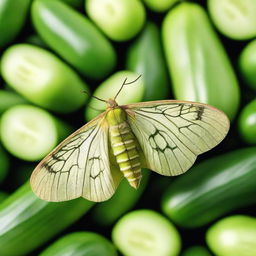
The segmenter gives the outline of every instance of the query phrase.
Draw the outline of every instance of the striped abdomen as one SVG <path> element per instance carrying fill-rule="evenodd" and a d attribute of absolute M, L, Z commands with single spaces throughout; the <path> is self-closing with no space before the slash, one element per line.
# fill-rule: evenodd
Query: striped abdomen
<path fill-rule="evenodd" d="M 136 139 L 129 125 L 126 121 L 126 115 L 125 111 L 120 108 L 116 108 L 109 111 L 107 117 L 109 125 L 109 132 L 110 140 L 113 152 L 116 158 L 116 160 L 120 168 L 120 170 L 133 188 L 138 188 L 142 176 L 141 173 L 141 169 L 140 156 L 137 147 Z"/>

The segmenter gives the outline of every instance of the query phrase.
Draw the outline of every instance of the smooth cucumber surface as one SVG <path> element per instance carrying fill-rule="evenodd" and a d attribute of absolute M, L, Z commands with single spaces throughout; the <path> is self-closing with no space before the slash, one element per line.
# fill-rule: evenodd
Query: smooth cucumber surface
<path fill-rule="evenodd" d="M 20 256 L 25 255 L 42 245 L 67 227 L 71 225 L 87 212 L 92 207 L 94 203 L 83 199 L 78 199 L 66 202 L 56 203 L 44 201 L 35 196 L 30 187 L 29 183 L 26 183 L 11 195 L 3 202 L 0 205 L 0 255 L 9 256 Z"/>
<path fill-rule="evenodd" d="M 113 69 L 116 63 L 116 54 L 114 49 L 111 44 L 91 21 L 86 16 L 81 14 L 62 2 L 49 0 L 35 0 L 32 5 L 32 20 L 36 30 L 38 33 L 47 44 L 64 59 L 74 67 L 82 74 L 94 79 L 101 79 L 110 73 Z"/>
<path fill-rule="evenodd" d="M 173 221 L 180 226 L 188 228 L 194 228 L 203 226 L 229 212 L 235 209 L 255 203 L 256 199 L 255 195 L 256 191 L 256 147 L 251 147 L 237 150 L 215 157 L 208 159 L 192 168 L 189 172 L 177 178 L 169 187 L 163 197 L 162 206 L 163 212 Z"/>
<path fill-rule="evenodd" d="M 148 22 L 145 26 L 142 31 L 128 49 L 126 59 L 126 68 L 139 74 L 141 74 L 144 80 L 145 88 L 143 99 L 145 101 L 166 99 L 169 95 L 171 90 L 169 83 L 169 79 L 168 75 L 167 66 L 164 58 L 163 49 L 162 49 L 160 32 L 156 24 Z"/>

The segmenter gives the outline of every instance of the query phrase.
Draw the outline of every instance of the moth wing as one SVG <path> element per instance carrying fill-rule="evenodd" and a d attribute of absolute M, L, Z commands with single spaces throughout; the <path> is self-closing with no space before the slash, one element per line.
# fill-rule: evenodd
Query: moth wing
<path fill-rule="evenodd" d="M 139 103 L 121 106 L 126 110 L 128 116 L 128 121 L 134 134 L 138 140 L 145 157 L 144 159 L 146 167 L 162 175 L 171 176 L 182 174 L 192 166 L 196 159 L 197 155 L 204 153 L 214 147 L 222 141 L 226 135 L 229 129 L 229 121 L 226 115 L 221 111 L 209 105 L 185 101 L 166 100 L 159 101 Z"/>
<path fill-rule="evenodd" d="M 113 164 L 114 162 L 110 161 L 112 157 L 109 152 L 108 139 L 108 126 L 105 120 L 105 113 L 102 114 L 88 123 L 72 134 L 58 146 L 47 156 L 40 162 L 33 172 L 30 180 L 32 189 L 37 196 L 44 200 L 56 202 L 70 200 L 79 197 L 83 197 L 89 200 L 97 202 L 107 200 L 112 196 L 120 182 L 122 175 L 117 166 Z"/>

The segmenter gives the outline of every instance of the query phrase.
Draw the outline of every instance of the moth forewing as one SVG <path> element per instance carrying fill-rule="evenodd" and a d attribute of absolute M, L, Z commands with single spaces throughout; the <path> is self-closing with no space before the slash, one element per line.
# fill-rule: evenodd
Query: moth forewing
<path fill-rule="evenodd" d="M 172 176 L 181 174 L 188 170 L 193 164 L 198 155 L 207 151 L 221 142 L 226 135 L 229 129 L 229 120 L 223 112 L 209 105 L 186 101 L 165 100 L 158 101 L 138 103 L 122 106 L 129 113 L 128 120 L 133 132 L 137 138 L 140 144 L 146 158 L 147 168 L 155 171 L 163 175 Z"/>
<path fill-rule="evenodd" d="M 111 197 L 119 183 L 119 174 L 113 176 L 114 170 L 110 170 L 110 166 L 108 154 L 108 128 L 105 122 L 106 111 L 73 133 L 61 143 L 39 163 L 33 172 L 30 180 L 32 189 L 35 194 L 43 200 L 56 202 L 74 199 L 81 196 L 93 201 L 104 201 Z M 105 138 L 105 143 L 100 139 Z M 103 148 L 102 152 L 99 151 Z"/>

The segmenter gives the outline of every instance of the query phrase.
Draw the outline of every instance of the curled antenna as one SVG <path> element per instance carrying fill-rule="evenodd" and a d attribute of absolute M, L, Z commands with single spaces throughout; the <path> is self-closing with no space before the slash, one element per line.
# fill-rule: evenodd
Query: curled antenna
<path fill-rule="evenodd" d="M 127 80 L 127 79 L 126 77 L 122 85 L 121 86 L 121 87 L 117 93 L 114 98 L 115 101 L 117 97 L 125 85 L 131 84 L 136 82 L 142 75 L 139 75 L 136 79 L 130 82 L 126 82 Z"/>
<path fill-rule="evenodd" d="M 88 92 L 84 90 L 82 92 L 86 94 L 91 97 L 92 97 L 96 99 L 104 102 L 107 103 L 107 100 L 102 99 L 97 97 L 97 96 L 92 95 Z"/>

